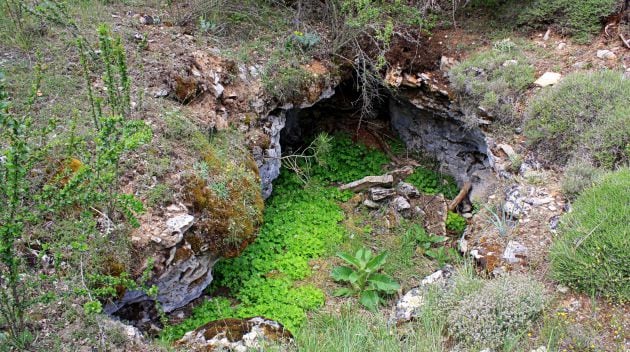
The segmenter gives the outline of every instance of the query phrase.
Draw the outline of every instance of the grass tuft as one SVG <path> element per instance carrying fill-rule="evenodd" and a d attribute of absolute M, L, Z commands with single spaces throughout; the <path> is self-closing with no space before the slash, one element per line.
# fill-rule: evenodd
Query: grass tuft
<path fill-rule="evenodd" d="M 599 184 L 583 192 L 575 201 L 573 211 L 563 217 L 560 229 L 560 236 L 553 244 L 550 252 L 552 275 L 556 280 L 579 291 L 594 295 L 599 295 L 626 301 L 630 300 L 630 243 L 630 176 L 630 168 L 625 168 L 604 176 Z"/>

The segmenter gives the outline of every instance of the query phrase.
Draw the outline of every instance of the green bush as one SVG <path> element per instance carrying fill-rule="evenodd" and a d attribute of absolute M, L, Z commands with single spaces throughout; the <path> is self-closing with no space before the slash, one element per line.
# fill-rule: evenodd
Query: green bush
<path fill-rule="evenodd" d="M 615 298 L 626 301 L 630 299 L 630 230 L 630 168 L 624 168 L 603 176 L 600 183 L 582 193 L 575 202 L 573 211 L 565 215 L 562 219 L 559 238 L 553 243 L 550 254 L 553 277 L 560 282 L 583 292 Z"/>
<path fill-rule="evenodd" d="M 531 143 L 548 162 L 563 165 L 569 160 L 577 156 L 590 159 L 598 166 L 609 168 L 626 164 L 630 159 L 630 107 L 628 100 L 630 89 L 630 80 L 624 78 L 620 72 L 605 70 L 604 71 L 585 73 L 579 72 L 568 75 L 556 86 L 542 90 L 530 104 L 525 132 Z"/>
<path fill-rule="evenodd" d="M 514 107 L 520 95 L 534 79 L 534 68 L 515 43 L 508 39 L 494 43 L 494 49 L 481 52 L 458 64 L 450 70 L 449 75 L 452 87 L 459 96 L 464 110 L 475 111 L 480 107 L 502 124 L 514 124 L 517 116 Z"/>
<path fill-rule="evenodd" d="M 501 347 L 516 341 L 542 311 L 546 301 L 543 285 L 530 277 L 518 275 L 507 275 L 486 283 L 475 292 L 468 295 L 458 301 L 448 313 L 448 332 L 459 342 L 459 347 L 477 350 L 488 348 L 493 349 Z M 474 282 L 466 282 L 467 290 L 476 286 Z M 449 297 L 457 297 L 461 293 L 451 292 Z"/>
<path fill-rule="evenodd" d="M 569 198 L 573 199 L 579 195 L 584 190 L 594 185 L 598 179 L 602 174 L 602 170 L 597 168 L 590 163 L 582 160 L 572 160 L 567 166 L 564 172 L 564 176 L 561 183 L 563 193 Z"/>
<path fill-rule="evenodd" d="M 564 31 L 573 35 L 576 41 L 580 43 L 585 43 L 589 41 L 593 35 L 597 34 L 602 29 L 602 20 L 620 9 L 622 5 L 623 1 L 617 0 L 583 0 L 579 1 L 571 0 L 535 0 L 532 4 L 522 11 L 519 20 L 520 24 L 546 27 L 551 22 L 555 23 Z"/>

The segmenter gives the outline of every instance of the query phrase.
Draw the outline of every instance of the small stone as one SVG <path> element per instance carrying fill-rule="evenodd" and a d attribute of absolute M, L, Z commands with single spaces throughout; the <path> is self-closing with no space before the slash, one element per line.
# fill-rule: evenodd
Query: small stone
<path fill-rule="evenodd" d="M 437 271 L 426 277 L 421 281 L 420 286 L 414 288 L 409 291 L 397 302 L 390 320 L 393 323 L 401 323 L 409 321 L 418 316 L 425 301 L 425 295 L 429 285 L 437 285 L 444 286 L 448 285 L 449 281 L 454 269 L 451 265 L 447 265 L 442 269 Z"/>
<path fill-rule="evenodd" d="M 407 200 L 403 197 L 401 196 L 397 196 L 399 197 L 394 198 L 392 202 L 393 207 L 396 211 L 401 212 L 407 210 L 411 208 L 411 206 Z"/>
<path fill-rule="evenodd" d="M 516 60 L 510 59 L 512 60 L 508 60 L 503 63 L 502 66 L 505 67 L 518 65 L 518 61 Z"/>
<path fill-rule="evenodd" d="M 150 25 L 154 24 L 154 20 L 152 16 L 146 15 L 142 15 L 139 20 L 141 24 L 146 25 Z"/>
<path fill-rule="evenodd" d="M 154 92 L 153 95 L 154 98 L 160 98 L 168 96 L 169 92 L 169 89 L 164 87 L 163 87 Z"/>
<path fill-rule="evenodd" d="M 546 204 L 548 204 L 554 201 L 554 198 L 552 197 L 544 197 L 542 198 L 538 198 L 528 199 L 526 202 L 534 206 L 538 206 Z"/>
<path fill-rule="evenodd" d="M 374 187 L 369 190 L 369 196 L 370 200 L 375 201 L 379 201 L 392 196 L 396 194 L 395 190 L 387 188 L 379 187 Z"/>
<path fill-rule="evenodd" d="M 520 261 L 519 257 L 523 257 L 527 255 L 527 248 L 523 245 L 518 242 L 514 241 L 509 241 L 504 251 L 502 258 L 506 260 L 507 262 L 512 263 L 516 263 Z"/>
<path fill-rule="evenodd" d="M 517 154 L 514 149 L 510 145 L 506 144 L 498 144 L 497 147 L 503 151 L 507 156 L 509 159 L 513 158 L 517 156 Z"/>
<path fill-rule="evenodd" d="M 462 216 L 466 219 L 471 219 L 473 216 L 473 214 L 468 212 L 467 213 L 463 213 Z"/>
<path fill-rule="evenodd" d="M 448 71 L 450 68 L 454 66 L 457 61 L 456 60 L 456 59 L 450 57 L 442 56 L 440 60 L 440 70 L 444 71 Z"/>
<path fill-rule="evenodd" d="M 569 292 L 569 288 L 566 286 L 562 285 L 558 285 L 556 288 L 557 291 L 561 293 L 565 294 Z"/>
<path fill-rule="evenodd" d="M 553 205 L 549 205 L 548 208 L 550 211 L 556 211 L 557 209 L 557 207 Z"/>
<path fill-rule="evenodd" d="M 351 182 L 347 184 L 340 186 L 340 190 L 350 190 L 355 192 L 363 190 L 375 186 L 387 185 L 391 186 L 393 182 L 393 175 L 382 175 L 380 176 L 367 176 L 359 180 Z"/>
<path fill-rule="evenodd" d="M 546 72 L 534 82 L 534 84 L 540 87 L 544 87 L 556 84 L 560 81 L 562 75 L 560 73 L 550 72 Z"/>
<path fill-rule="evenodd" d="M 547 350 L 546 346 L 541 346 L 538 348 L 530 351 L 533 352 L 547 352 Z"/>
<path fill-rule="evenodd" d="M 396 187 L 396 191 L 401 195 L 409 198 L 410 197 L 416 197 L 420 195 L 420 193 L 416 187 L 408 183 L 404 182 L 400 182 Z"/>
<path fill-rule="evenodd" d="M 562 42 L 558 44 L 557 49 L 557 50 L 561 50 L 565 49 L 567 44 L 564 42 Z"/>
<path fill-rule="evenodd" d="M 523 131 L 524 130 L 520 127 L 516 127 L 518 128 L 515 128 L 515 134 L 521 134 Z"/>
<path fill-rule="evenodd" d="M 380 208 L 380 205 L 372 200 L 366 199 L 363 203 L 363 205 L 371 209 L 376 209 Z"/>
<path fill-rule="evenodd" d="M 615 60 L 617 57 L 615 53 L 611 51 L 606 49 L 607 50 L 598 50 L 596 54 L 597 57 L 601 59 L 610 60 Z"/>

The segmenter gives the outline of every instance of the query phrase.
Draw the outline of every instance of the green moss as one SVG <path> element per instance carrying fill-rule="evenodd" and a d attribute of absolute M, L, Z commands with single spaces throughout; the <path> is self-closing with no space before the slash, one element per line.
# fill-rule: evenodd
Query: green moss
<path fill-rule="evenodd" d="M 550 254 L 552 274 L 554 278 L 560 282 L 585 293 L 605 296 L 625 301 L 630 299 L 630 230 L 630 169 L 624 168 L 604 176 L 599 184 L 583 192 L 574 203 L 573 211 L 563 216 L 558 239 L 553 243 Z"/>
<path fill-rule="evenodd" d="M 194 229 L 197 238 L 201 238 L 211 251 L 229 257 L 237 255 L 243 246 L 252 239 L 262 219 L 262 213 L 264 205 L 260 189 L 260 183 L 257 169 L 252 162 L 250 153 L 244 146 L 243 136 L 235 131 L 226 131 L 218 134 L 209 141 L 208 146 L 202 153 L 202 159 L 195 164 L 192 171 L 185 177 L 185 194 L 187 199 L 192 205 L 198 219 Z"/>
<path fill-rule="evenodd" d="M 626 164 L 630 159 L 630 107 L 628 103 L 630 88 L 630 80 L 624 78 L 620 72 L 606 70 L 589 73 L 579 72 L 568 75 L 555 87 L 547 88 L 540 92 L 530 104 L 525 132 L 530 142 L 549 163 L 564 165 L 569 160 L 575 157 L 592 161 L 598 166 L 610 168 Z"/>

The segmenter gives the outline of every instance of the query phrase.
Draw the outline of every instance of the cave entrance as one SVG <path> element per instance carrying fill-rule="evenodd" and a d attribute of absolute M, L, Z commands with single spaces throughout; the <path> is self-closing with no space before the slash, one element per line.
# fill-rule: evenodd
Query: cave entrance
<path fill-rule="evenodd" d="M 372 101 L 369 111 L 364 112 L 361 97 L 361 93 L 354 78 L 343 80 L 336 88 L 333 95 L 329 98 L 324 99 L 307 108 L 293 108 L 286 111 L 286 123 L 280 134 L 280 142 L 283 155 L 290 155 L 299 152 L 308 146 L 311 141 L 320 133 L 326 133 L 331 136 L 339 133 L 348 135 L 356 142 L 364 144 L 369 147 L 380 149 L 386 153 L 391 154 L 388 144 L 398 138 L 397 134 L 392 130 L 390 122 L 389 102 L 391 95 L 387 89 L 383 88 L 379 89 L 377 98 Z"/>
<path fill-rule="evenodd" d="M 408 153 L 412 153 L 415 158 L 435 171 L 453 176 L 460 188 L 468 183 L 472 184 L 472 198 L 484 199 L 494 181 L 492 166 L 493 162 L 484 133 L 478 127 L 472 128 L 464 123 L 463 114 L 456 103 L 450 100 L 448 93 L 430 88 L 423 84 L 414 88 L 402 87 L 394 93 L 384 87 L 379 88 L 376 100 L 372 101 L 367 115 L 363 110 L 360 88 L 355 77 L 351 76 L 343 81 L 336 87 L 333 95 L 307 108 L 292 108 L 284 111 L 285 121 L 279 140 L 283 156 L 289 155 L 303 151 L 318 134 L 324 132 L 330 135 L 345 133 L 355 141 L 383 151 L 393 160 L 397 161 L 390 149 L 390 142 L 402 141 Z"/>

